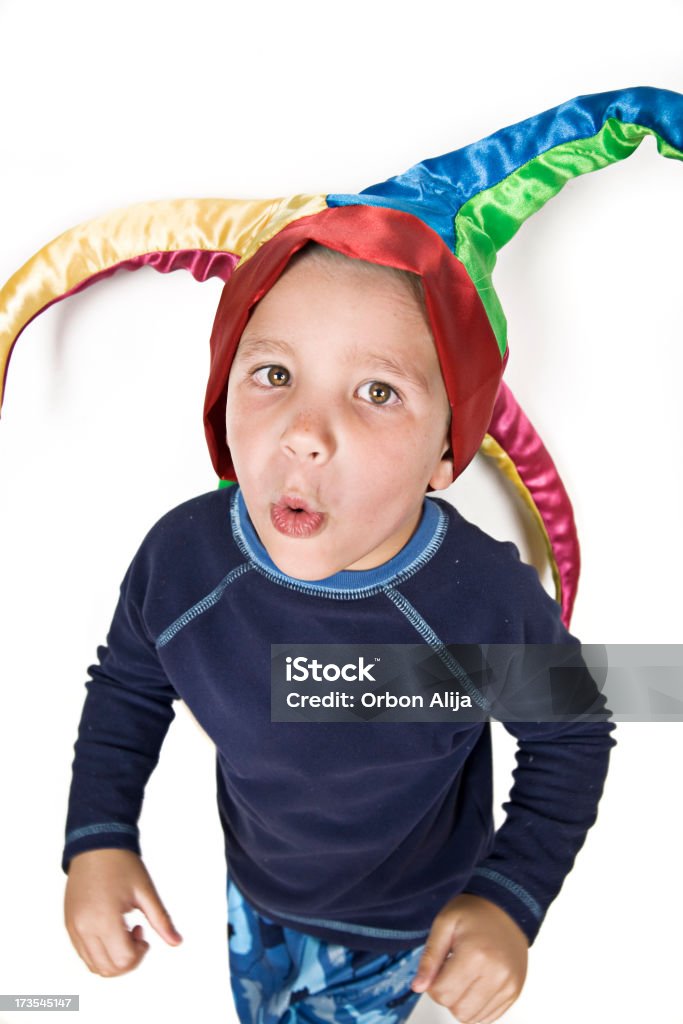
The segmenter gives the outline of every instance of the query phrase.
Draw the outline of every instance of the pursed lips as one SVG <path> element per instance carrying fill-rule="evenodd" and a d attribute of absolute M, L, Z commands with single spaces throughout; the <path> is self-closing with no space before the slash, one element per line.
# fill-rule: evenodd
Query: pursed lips
<path fill-rule="evenodd" d="M 324 513 L 314 507 L 311 503 L 300 497 L 288 493 L 282 495 L 274 504 L 275 508 L 291 509 L 297 511 L 302 511 L 306 513 L 317 514 L 323 515 Z"/>

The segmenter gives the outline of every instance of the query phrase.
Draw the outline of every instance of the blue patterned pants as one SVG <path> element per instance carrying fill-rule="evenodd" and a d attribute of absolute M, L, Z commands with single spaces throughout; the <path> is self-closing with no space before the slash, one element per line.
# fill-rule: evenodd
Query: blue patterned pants
<path fill-rule="evenodd" d="M 237 1013 L 241 1024 L 399 1024 L 407 1019 L 420 997 L 409 988 L 416 972 L 424 945 L 392 955 L 348 949 L 276 924 L 257 912 L 247 901 L 232 881 L 228 879 L 228 937 L 231 983 Z"/>

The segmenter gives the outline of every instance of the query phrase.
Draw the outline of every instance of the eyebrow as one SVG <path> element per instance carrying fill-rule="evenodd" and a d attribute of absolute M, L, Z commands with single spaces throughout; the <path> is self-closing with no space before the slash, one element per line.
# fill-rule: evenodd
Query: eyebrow
<path fill-rule="evenodd" d="M 420 390 L 430 392 L 429 384 L 425 375 L 414 366 L 406 365 L 391 357 L 381 353 L 361 351 L 357 348 L 350 353 L 349 363 L 356 363 L 371 364 L 378 369 L 387 371 L 411 383 Z M 289 343 L 281 339 L 271 338 L 251 337 L 240 343 L 236 356 L 242 358 L 250 358 L 262 352 L 275 351 L 281 352 L 286 355 L 294 355 L 294 350 Z"/>

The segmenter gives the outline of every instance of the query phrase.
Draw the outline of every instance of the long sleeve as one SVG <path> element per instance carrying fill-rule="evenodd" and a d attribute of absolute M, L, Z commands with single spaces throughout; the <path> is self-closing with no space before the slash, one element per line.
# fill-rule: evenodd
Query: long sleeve
<path fill-rule="evenodd" d="M 127 574 L 105 648 L 92 670 L 76 749 L 64 861 L 82 850 L 115 846 L 139 852 L 137 824 L 145 787 L 173 715 L 173 699 L 182 699 L 216 747 L 217 803 L 232 877 L 257 907 L 281 924 L 357 948 L 396 952 L 427 933 L 439 908 L 456 892 L 474 891 L 503 906 L 532 939 L 593 821 L 606 770 L 611 728 L 605 720 L 537 723 L 526 713 L 505 722 L 519 739 L 518 765 L 505 825 L 493 836 L 491 808 L 490 730 L 479 723 L 455 728 L 412 723 L 352 729 L 340 724 L 272 723 L 270 704 L 271 644 L 415 642 L 415 634 L 430 638 L 435 647 L 484 642 L 492 644 L 577 644 L 561 627 L 558 606 L 544 592 L 534 571 L 504 546 L 464 521 L 450 505 L 428 501 L 420 527 L 404 550 L 380 568 L 335 574 L 329 581 L 291 581 L 268 562 L 234 488 L 198 497 L 169 512 L 150 532 Z M 502 698 L 513 697 L 516 711 L 526 695 L 523 670 L 504 674 Z"/>
<path fill-rule="evenodd" d="M 144 596 L 144 559 L 137 556 L 122 583 L 119 600 L 105 646 L 98 647 L 99 663 L 90 667 L 87 693 L 78 730 L 69 799 L 62 867 L 67 873 L 70 859 L 78 853 L 97 848 L 111 847 L 128 849 L 140 854 L 138 823 L 146 783 L 157 762 L 164 738 L 175 713 L 171 703 L 178 697 L 163 671 L 152 638 L 145 627 L 142 611 Z"/>
<path fill-rule="evenodd" d="M 490 855 L 478 863 L 464 891 L 487 898 L 504 909 L 519 924 L 532 945 L 550 904 L 559 892 L 595 819 L 615 740 L 610 734 L 615 728 L 604 700 L 583 661 L 579 642 L 566 631 L 559 618 L 559 608 L 545 593 L 527 633 L 527 647 L 519 647 L 517 663 L 510 674 L 512 683 L 501 691 L 507 711 L 516 712 L 514 721 L 500 714 L 506 729 L 517 739 L 516 766 L 508 801 L 503 806 L 507 816 L 495 836 Z M 553 721 L 547 711 L 564 686 L 567 697 L 563 714 Z M 559 652 L 562 666 L 549 671 L 539 670 L 543 659 L 556 666 Z M 537 721 L 519 721 L 520 712 L 531 716 L 536 708 Z M 528 677 L 536 673 L 536 682 Z"/>

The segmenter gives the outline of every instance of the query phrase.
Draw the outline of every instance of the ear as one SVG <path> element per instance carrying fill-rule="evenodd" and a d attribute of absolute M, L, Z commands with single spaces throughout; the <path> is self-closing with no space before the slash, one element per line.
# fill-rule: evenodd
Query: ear
<path fill-rule="evenodd" d="M 444 448 L 440 460 L 435 467 L 429 481 L 430 488 L 434 490 L 443 490 L 449 487 L 454 478 L 453 454 L 449 438 L 444 441 Z"/>

